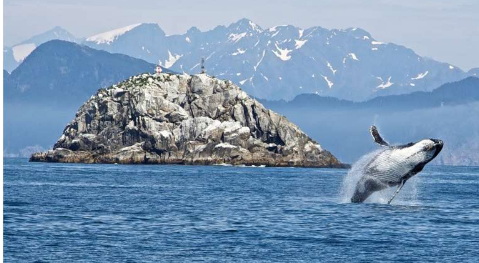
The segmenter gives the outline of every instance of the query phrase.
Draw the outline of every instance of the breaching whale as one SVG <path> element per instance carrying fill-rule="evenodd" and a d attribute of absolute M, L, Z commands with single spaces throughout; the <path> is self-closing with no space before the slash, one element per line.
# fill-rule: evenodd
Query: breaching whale
<path fill-rule="evenodd" d="M 372 193 L 382 190 L 388 187 L 398 186 L 398 189 L 388 203 L 390 203 L 395 196 L 400 190 L 408 179 L 420 172 L 426 164 L 435 158 L 443 148 L 443 141 L 436 139 L 426 139 L 413 143 L 409 143 L 404 145 L 394 146 L 389 145 L 380 135 L 376 127 L 372 125 L 370 132 L 375 142 L 380 145 L 387 148 L 379 153 L 371 159 L 364 168 L 363 175 L 357 183 L 351 202 L 358 203 L 365 201 Z"/>

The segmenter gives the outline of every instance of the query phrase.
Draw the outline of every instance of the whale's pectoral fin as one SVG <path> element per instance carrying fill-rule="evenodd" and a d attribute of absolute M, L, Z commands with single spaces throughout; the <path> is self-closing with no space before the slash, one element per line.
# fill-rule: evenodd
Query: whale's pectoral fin
<path fill-rule="evenodd" d="M 388 202 L 389 205 L 396 196 L 402 188 L 404 185 L 406 180 L 402 180 L 400 184 L 394 194 L 390 199 Z"/>
<path fill-rule="evenodd" d="M 376 127 L 377 126 L 371 126 L 370 131 L 371 134 L 373 138 L 376 143 L 382 146 L 389 146 L 389 144 L 385 141 L 383 139 L 380 135 Z"/>

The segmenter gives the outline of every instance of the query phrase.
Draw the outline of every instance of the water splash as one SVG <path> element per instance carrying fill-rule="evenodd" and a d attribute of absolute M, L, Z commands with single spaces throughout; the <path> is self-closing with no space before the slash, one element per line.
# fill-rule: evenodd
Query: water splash
<path fill-rule="evenodd" d="M 365 155 L 355 162 L 347 174 L 344 176 L 339 194 L 341 203 L 350 203 L 350 200 L 354 193 L 358 181 L 363 177 L 365 166 L 377 155 L 386 150 L 383 148 L 371 152 Z M 415 176 L 409 179 L 393 201 L 392 204 L 397 205 L 406 205 L 411 206 L 420 205 L 418 198 L 418 187 L 420 180 L 419 176 Z M 392 187 L 379 191 L 372 194 L 364 203 L 373 203 L 386 204 L 393 195 L 397 188 L 395 187 Z"/>
<path fill-rule="evenodd" d="M 404 186 L 392 202 L 391 205 L 416 206 L 422 205 L 421 204 L 418 199 L 418 187 L 421 178 L 417 175 L 407 181 Z M 387 203 L 397 189 L 397 187 L 392 187 L 379 191 L 372 194 L 364 203 L 372 203 L 387 204 Z"/>
<path fill-rule="evenodd" d="M 359 160 L 354 163 L 348 173 L 344 176 L 340 192 L 341 203 L 349 203 L 351 198 L 353 195 L 357 184 L 364 174 L 364 167 L 378 154 L 385 150 L 384 149 L 380 149 L 369 153 L 360 158 Z"/>

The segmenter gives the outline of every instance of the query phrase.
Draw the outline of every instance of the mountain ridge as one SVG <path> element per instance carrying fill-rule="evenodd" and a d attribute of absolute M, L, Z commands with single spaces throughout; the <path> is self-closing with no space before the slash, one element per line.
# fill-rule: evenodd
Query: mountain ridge
<path fill-rule="evenodd" d="M 419 91 L 411 93 L 397 95 L 381 96 L 362 102 L 357 102 L 330 97 L 325 97 L 315 94 L 301 94 L 297 96 L 292 100 L 288 101 L 283 100 L 275 101 L 260 99 L 261 102 L 271 108 L 291 107 L 296 108 L 314 108 L 327 111 L 331 110 L 354 109 L 358 110 L 369 109 L 382 109 L 390 111 L 403 111 L 438 107 L 459 105 L 479 101 L 479 78 L 471 76 L 461 80 L 444 84 L 437 88 L 431 91 Z"/>
<path fill-rule="evenodd" d="M 76 43 L 82 42 L 82 38 L 77 38 L 65 29 L 59 26 L 57 26 L 47 31 L 36 35 L 35 35 L 26 40 L 20 42 L 16 44 L 11 47 L 4 47 L 4 67 L 7 71 L 11 72 L 22 63 L 24 59 L 40 45 L 51 40 L 63 40 Z"/>
<path fill-rule="evenodd" d="M 138 26 L 118 37 L 113 43 L 99 45 L 85 40 L 85 44 L 95 48 L 126 54 L 160 64 L 178 72 L 194 73 L 199 71 L 199 61 L 204 56 L 206 67 L 209 73 L 216 76 L 230 79 L 250 94 L 258 98 L 279 99 L 291 99 L 296 95 L 307 92 L 357 101 L 361 101 L 379 96 L 432 90 L 444 83 L 465 78 L 468 74 L 455 66 L 419 56 L 411 49 L 391 43 L 384 43 L 376 40 L 366 31 L 360 28 L 336 29 L 329 30 L 318 26 L 304 29 L 289 25 L 272 27 L 265 30 L 249 19 L 242 19 L 227 26 L 218 26 L 211 30 L 202 32 L 193 26 L 186 33 L 168 36 L 160 29 L 158 24 L 146 24 Z M 138 31 L 134 41 L 129 39 Z M 155 40 L 150 42 L 146 36 Z"/>
<path fill-rule="evenodd" d="M 466 72 L 455 66 L 417 55 L 413 50 L 397 44 L 380 42 L 364 29 L 353 27 L 345 29 L 328 29 L 318 26 L 304 29 L 290 25 L 275 26 L 264 29 L 249 19 L 243 18 L 227 26 L 219 25 L 210 30 L 202 31 L 193 26 L 183 34 L 167 35 L 157 23 L 140 23 L 111 30 L 82 39 L 76 38 L 65 30 L 58 27 L 22 42 L 24 56 L 38 45 L 28 46 L 33 38 L 43 35 L 51 35 L 50 31 L 64 36 L 66 40 L 77 42 L 112 53 L 121 53 L 172 69 L 177 72 L 185 72 L 191 74 L 199 72 L 199 62 L 203 56 L 206 61 L 205 65 L 209 74 L 232 80 L 254 97 L 270 99 L 291 99 L 302 93 L 313 93 L 356 101 L 364 101 L 375 97 L 421 91 L 429 91 L 445 83 L 458 80 L 477 73 L 476 68 Z M 18 63 L 13 57 L 11 48 L 4 47 L 4 64 L 9 72 L 13 72 L 7 64 Z M 103 37 L 105 41 L 97 41 Z"/>

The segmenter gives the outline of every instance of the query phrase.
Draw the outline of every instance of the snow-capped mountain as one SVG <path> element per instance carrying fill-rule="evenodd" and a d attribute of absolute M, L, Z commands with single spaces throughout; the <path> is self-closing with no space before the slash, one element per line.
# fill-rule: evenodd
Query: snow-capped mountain
<path fill-rule="evenodd" d="M 168 35 L 156 24 L 137 24 L 103 33 L 87 38 L 83 43 L 91 47 L 115 53 L 121 53 L 155 63 L 179 72 L 194 73 L 200 71 L 200 61 L 203 56 L 206 60 L 205 65 L 209 74 L 232 80 L 252 96 L 271 99 L 291 99 L 302 93 L 313 93 L 358 101 L 382 95 L 401 94 L 416 91 L 429 91 L 444 83 L 465 78 L 468 74 L 455 66 L 419 56 L 410 49 L 396 44 L 380 42 L 364 30 L 357 28 L 341 30 L 316 27 L 304 29 L 289 25 L 275 27 L 264 29 L 250 20 L 242 19 L 228 27 L 218 26 L 211 31 L 202 32 L 194 27 L 182 35 Z"/>
<path fill-rule="evenodd" d="M 202 32 L 194 26 L 183 35 L 166 35 L 158 24 L 136 24 L 98 34 L 87 38 L 83 41 L 75 37 L 62 28 L 58 27 L 11 47 L 4 47 L 4 68 L 10 73 L 39 45 L 49 40 L 57 39 L 86 44 L 91 47 L 114 53 L 121 53 L 153 63 L 158 63 L 164 67 L 178 72 L 195 73 L 200 71 L 201 57 L 206 59 L 205 65 L 209 74 L 226 79 L 230 79 L 254 97 L 270 99 L 293 99 L 297 94 L 310 93 L 358 101 L 384 95 L 409 93 L 415 91 L 428 91 L 447 82 L 455 81 L 471 75 L 478 74 L 474 69 L 466 73 L 455 66 L 419 56 L 410 49 L 396 44 L 379 42 L 363 29 L 353 28 L 342 30 L 315 27 L 304 29 L 288 25 L 264 29 L 248 19 L 242 19 L 228 27 L 218 26 L 210 31 Z"/>
<path fill-rule="evenodd" d="M 58 26 L 44 33 L 34 36 L 27 40 L 21 42 L 17 44 L 12 47 L 4 47 L 4 67 L 7 71 L 12 72 L 35 48 L 44 43 L 54 39 L 63 40 L 71 42 L 81 42 L 82 40 L 74 37 L 71 33 L 62 28 Z"/>

